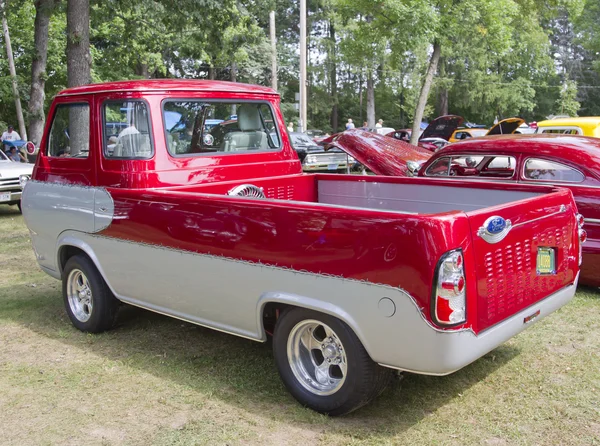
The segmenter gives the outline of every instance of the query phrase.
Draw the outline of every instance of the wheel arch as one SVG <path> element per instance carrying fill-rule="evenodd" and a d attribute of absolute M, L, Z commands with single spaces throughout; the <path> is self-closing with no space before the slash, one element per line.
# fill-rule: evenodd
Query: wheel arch
<path fill-rule="evenodd" d="M 59 274 L 62 278 L 62 274 L 65 265 L 69 258 L 78 254 L 85 254 L 92 262 L 106 283 L 113 294 L 117 296 L 108 279 L 94 251 L 90 245 L 71 233 L 65 233 L 60 236 L 57 243 L 57 265 Z"/>
<path fill-rule="evenodd" d="M 265 327 L 266 311 L 271 310 L 284 310 L 291 307 L 307 309 L 329 315 L 338 319 L 348 325 L 358 338 L 364 347 L 368 354 L 372 357 L 370 346 L 364 333 L 355 319 L 350 313 L 338 305 L 319 299 L 290 293 L 274 292 L 267 292 L 261 296 L 258 302 L 257 309 L 257 326 L 259 329 L 260 340 L 266 341 L 267 337 L 267 331 Z"/>

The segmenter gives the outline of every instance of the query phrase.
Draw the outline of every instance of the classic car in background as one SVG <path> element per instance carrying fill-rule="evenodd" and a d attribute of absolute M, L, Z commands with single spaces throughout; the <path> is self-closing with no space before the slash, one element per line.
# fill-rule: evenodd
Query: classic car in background
<path fill-rule="evenodd" d="M 355 158 L 357 162 L 361 164 L 374 173 L 380 175 L 396 175 L 390 172 L 403 172 L 399 175 L 409 176 L 408 166 L 420 166 L 432 156 L 432 152 L 421 147 L 415 146 L 407 142 L 398 140 L 359 129 L 353 129 L 332 136 L 325 141 L 327 152 L 335 149 L 342 150 Z"/>
<path fill-rule="evenodd" d="M 454 115 L 445 115 L 434 119 L 420 134 L 418 142 L 418 146 L 433 152 L 447 145 L 449 139 L 457 128 L 463 121 L 462 117 Z M 411 128 L 410 129 L 394 130 L 383 133 L 387 136 L 405 142 L 409 142 L 412 132 Z"/>
<path fill-rule="evenodd" d="M 510 182 L 551 185 L 566 187 L 572 191 L 579 211 L 584 217 L 588 239 L 583 248 L 583 260 L 580 283 L 592 286 L 600 286 L 600 141 L 594 138 L 553 135 L 530 135 L 524 136 L 509 135 L 463 142 L 451 145 L 437 153 L 419 169 L 418 176 Z"/>
<path fill-rule="evenodd" d="M 543 133 L 564 134 L 586 136 L 600 138 L 600 117 L 579 117 L 577 118 L 564 118 L 554 119 L 537 122 L 537 128 L 536 133 Z"/>
<path fill-rule="evenodd" d="M 466 139 L 476 137 L 484 136 L 488 133 L 489 129 L 483 128 L 462 128 L 455 130 L 447 142 L 457 142 Z"/>
<path fill-rule="evenodd" d="M 289 132 L 291 140 L 292 146 L 296 152 L 302 164 L 302 169 L 306 172 L 336 172 L 343 173 L 356 168 L 356 160 L 351 156 L 339 149 L 330 150 L 326 152 L 324 148 L 313 141 L 307 134 L 298 132 Z"/>
<path fill-rule="evenodd" d="M 31 177 L 33 169 L 33 164 L 14 162 L 9 159 L 1 149 L 0 152 L 0 204 L 17 205 L 21 209 L 20 203 L 23 186 L 27 180 Z"/>
<path fill-rule="evenodd" d="M 583 215 L 588 238 L 583 248 L 583 260 L 580 283 L 591 286 L 600 286 L 600 140 L 594 138 L 557 135 L 503 135 L 469 140 L 452 144 L 437 152 L 427 160 L 420 162 L 413 158 L 402 157 L 407 165 L 401 166 L 400 152 L 390 151 L 388 146 L 369 140 L 370 144 L 358 144 L 347 139 L 339 141 L 338 146 L 347 151 L 371 170 L 379 175 L 432 177 L 453 180 L 502 183 L 536 184 L 565 187 L 572 190 L 579 212 Z M 389 158 L 395 158 L 395 162 L 390 162 Z"/>

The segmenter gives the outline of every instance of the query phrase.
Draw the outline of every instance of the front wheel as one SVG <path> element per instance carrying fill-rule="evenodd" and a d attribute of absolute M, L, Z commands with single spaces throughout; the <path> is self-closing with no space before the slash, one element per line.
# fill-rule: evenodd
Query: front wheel
<path fill-rule="evenodd" d="M 110 329 L 115 321 L 118 308 L 118 301 L 114 296 L 92 261 L 86 255 L 75 255 L 67 260 L 62 276 L 63 288 L 63 297 L 67 313 L 73 325 L 81 331 L 93 333 L 99 333 Z"/>
<path fill-rule="evenodd" d="M 366 404 L 379 395 L 389 383 L 392 375 L 391 370 L 383 368 L 372 361 L 360 341 L 349 326 L 335 317 L 302 308 L 292 308 L 285 311 L 278 320 L 275 329 L 273 344 L 275 358 L 281 378 L 289 391 L 300 403 L 316 411 L 334 416 L 346 414 Z"/>

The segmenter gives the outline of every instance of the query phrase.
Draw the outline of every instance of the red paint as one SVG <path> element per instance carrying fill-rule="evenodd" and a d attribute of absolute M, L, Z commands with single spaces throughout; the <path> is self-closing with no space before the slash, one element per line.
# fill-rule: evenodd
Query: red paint
<path fill-rule="evenodd" d="M 586 176 L 582 183 L 569 183 L 548 181 L 543 183 L 568 188 L 572 192 L 579 212 L 587 219 L 600 220 L 600 140 L 596 138 L 543 134 L 537 135 L 505 135 L 468 140 L 448 145 L 430 158 L 420 169 L 419 176 L 425 176 L 426 169 L 440 158 L 448 156 L 471 155 L 502 155 L 515 157 L 516 163 L 516 175 L 507 180 L 491 180 L 483 187 L 488 187 L 489 183 L 503 184 L 507 181 L 522 184 L 539 184 L 540 182 L 524 178 L 524 164 L 529 157 L 558 162 L 578 170 Z M 583 262 L 581 268 L 580 283 L 591 286 L 600 286 L 600 223 L 588 221 L 584 224 L 589 238 L 583 246 Z M 467 181 L 477 180 L 478 184 L 482 180 L 477 176 L 448 179 L 451 181 Z"/>
<path fill-rule="evenodd" d="M 533 238 L 541 231 L 571 230 L 567 219 L 575 220 L 572 196 L 566 190 L 514 185 L 513 190 L 534 190 L 548 194 L 542 199 L 531 199 L 474 212 L 453 212 L 414 215 L 318 204 L 318 182 L 343 180 L 360 183 L 368 182 L 446 186 L 448 181 L 436 179 L 342 175 L 305 175 L 288 138 L 279 108 L 279 98 L 271 89 L 223 82 L 187 81 L 130 81 L 80 87 L 63 91 L 53 102 L 46 128 L 47 136 L 57 104 L 71 102 L 87 102 L 91 109 L 89 158 L 85 159 L 47 157 L 45 139 L 42 143 L 34 172 L 34 180 L 105 187 L 114 199 L 115 211 L 113 222 L 101 235 L 120 239 L 270 265 L 338 276 L 403 288 L 414 298 L 424 317 L 431 321 L 430 308 L 435 267 L 443 253 L 460 248 L 464 255 L 467 304 L 467 326 L 477 332 L 572 282 L 577 271 L 576 230 L 566 240 L 569 245 L 560 247 L 559 275 L 550 279 L 530 277 L 527 299 L 494 311 L 490 310 L 488 272 L 483 262 L 488 251 L 509 251 L 514 244 Z M 268 101 L 272 106 L 283 143 L 280 152 L 173 157 L 167 151 L 161 111 L 162 100 L 204 98 Z M 149 105 L 154 154 L 149 160 L 106 160 L 102 153 L 102 130 L 101 107 L 105 99 L 143 98 Z M 375 172 L 389 175 L 399 171 L 406 172 L 406 159 L 423 162 L 431 156 L 430 152 L 383 136 L 356 130 L 335 135 L 334 144 L 348 143 L 364 151 L 356 158 L 361 162 L 371 161 L 380 166 Z M 487 217 L 500 212 L 514 224 L 527 223 L 496 245 L 485 244 L 476 234 L 477 229 Z M 250 183 L 263 188 L 268 201 L 226 197 L 227 190 L 242 183 Z M 561 204 L 567 205 L 566 218 L 532 224 L 528 222 L 554 210 Z M 503 184 L 474 184 L 467 181 L 455 181 L 453 187 L 486 190 L 506 188 Z M 521 279 L 507 269 L 506 278 L 498 277 L 496 288 Z M 531 255 L 539 243 L 531 243 Z M 491 303 L 498 307 L 500 298 Z"/>
<path fill-rule="evenodd" d="M 351 155 L 361 163 L 378 175 L 408 175 L 407 161 L 422 163 L 431 157 L 432 152 L 405 142 L 359 129 L 353 129 L 334 135 L 326 140 L 328 145 L 340 148 Z"/>
<path fill-rule="evenodd" d="M 46 137 L 42 142 L 33 177 L 42 181 L 66 182 L 75 184 L 107 186 L 129 188 L 147 188 L 194 184 L 247 178 L 286 175 L 302 172 L 300 161 L 291 146 L 279 108 L 279 96 L 270 88 L 227 82 L 174 80 L 128 81 L 77 87 L 65 90 L 56 97 L 50 109 L 45 131 L 45 136 L 49 133 L 56 106 L 62 103 L 83 102 L 88 103 L 92 112 L 90 123 L 90 150 L 88 159 L 46 157 Z M 226 99 L 266 101 L 271 104 L 280 132 L 282 147 L 281 151 L 214 156 L 173 156 L 168 152 L 163 128 L 162 101 L 167 98 L 196 99 Z M 149 104 L 152 131 L 155 150 L 153 158 L 146 160 L 105 159 L 102 154 L 102 115 L 101 108 L 105 100 L 142 98 Z M 101 171 L 102 175 L 95 177 L 96 170 Z"/>

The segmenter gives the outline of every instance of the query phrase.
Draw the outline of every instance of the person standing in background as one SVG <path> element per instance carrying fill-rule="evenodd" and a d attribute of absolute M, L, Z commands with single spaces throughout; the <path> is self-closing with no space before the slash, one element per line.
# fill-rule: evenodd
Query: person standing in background
<path fill-rule="evenodd" d="M 382 128 L 383 126 L 383 119 L 379 119 L 378 122 L 377 122 L 375 127 L 378 128 Z"/>
<path fill-rule="evenodd" d="M 15 131 L 13 126 L 9 124 L 7 131 L 4 132 L 0 138 L 1 142 L 8 141 L 17 141 L 21 139 L 20 135 Z M 4 145 L 4 150 L 7 151 L 9 147 L 5 146 Z"/>
<path fill-rule="evenodd" d="M 352 119 L 350 117 L 346 125 L 346 130 L 350 129 L 354 129 L 355 127 L 355 126 Z"/>

